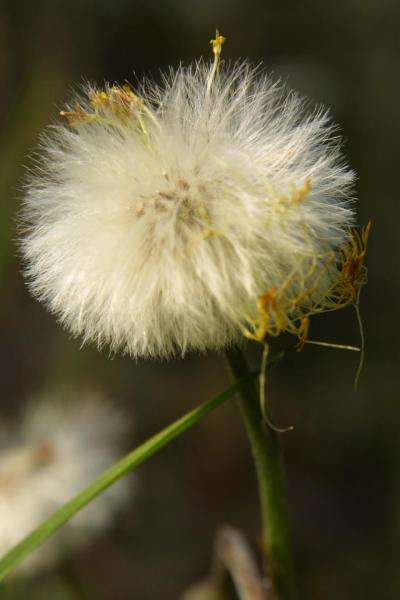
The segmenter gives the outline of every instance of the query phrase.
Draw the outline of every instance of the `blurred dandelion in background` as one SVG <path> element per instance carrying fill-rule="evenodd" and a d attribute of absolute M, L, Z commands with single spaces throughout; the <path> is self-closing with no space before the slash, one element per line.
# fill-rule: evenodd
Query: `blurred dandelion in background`
<path fill-rule="evenodd" d="M 0 555 L 4 554 L 114 462 L 121 455 L 127 430 L 127 423 L 122 413 L 97 393 L 89 390 L 66 389 L 61 392 L 51 392 L 31 399 L 17 423 L 0 431 Z M 132 497 L 134 486 L 131 474 L 109 489 L 67 523 L 65 527 L 39 548 L 22 564 L 17 573 L 29 573 L 51 568 L 65 556 L 83 546 L 112 524 L 115 515 Z"/>

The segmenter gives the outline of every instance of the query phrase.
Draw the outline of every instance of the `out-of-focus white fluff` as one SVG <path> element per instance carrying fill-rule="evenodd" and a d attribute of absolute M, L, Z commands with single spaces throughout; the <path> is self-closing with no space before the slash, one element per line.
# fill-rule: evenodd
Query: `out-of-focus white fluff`
<path fill-rule="evenodd" d="M 291 294 L 305 284 L 313 264 L 322 264 L 348 236 L 348 227 L 353 221 L 353 210 L 349 198 L 353 176 L 342 160 L 336 130 L 325 110 L 308 110 L 303 99 L 244 62 L 219 69 L 207 96 L 211 67 L 201 61 L 168 74 L 161 88 L 147 83 L 139 93 L 147 112 L 135 108 L 123 118 L 113 110 L 104 108 L 100 119 L 85 118 L 95 112 L 93 98 L 101 93 L 110 98 L 119 88 L 107 88 L 105 92 L 88 89 L 75 107 L 78 117 L 76 125 L 60 124 L 51 128 L 42 140 L 42 155 L 37 171 L 29 176 L 24 202 L 23 221 L 25 228 L 22 245 L 30 288 L 74 335 L 82 335 L 83 339 L 137 356 L 165 356 L 193 349 L 223 348 L 242 339 L 243 325 L 256 318 L 258 298 L 269 289 L 282 290 L 290 277 Z M 329 270 L 314 283 L 311 296 L 322 298 L 330 284 Z"/>
<path fill-rule="evenodd" d="M 115 408 L 110 406 L 93 392 L 79 393 L 70 389 L 56 398 L 52 395 L 33 399 L 23 415 L 19 424 L 9 431 L 0 430 L 0 556 L 13 547 L 37 526 L 121 457 L 121 449 L 127 429 L 126 420 Z M 132 491 L 132 476 L 128 476 L 111 487 L 78 513 L 60 530 L 40 547 L 18 568 L 22 571 L 33 571 L 50 567 L 66 553 L 87 542 L 111 523 L 116 512 L 129 498 Z"/>

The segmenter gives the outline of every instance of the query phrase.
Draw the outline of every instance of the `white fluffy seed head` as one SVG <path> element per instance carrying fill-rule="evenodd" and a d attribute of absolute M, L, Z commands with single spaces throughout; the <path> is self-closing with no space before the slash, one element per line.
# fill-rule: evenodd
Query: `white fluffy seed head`
<path fill-rule="evenodd" d="M 79 492 L 107 468 L 120 458 L 127 427 L 125 417 L 93 392 L 80 393 L 69 389 L 56 397 L 52 394 L 32 399 L 22 416 L 21 421 L 9 430 L 0 430 L 0 557 L 9 550 L 55 511 Z M 129 499 L 132 488 L 132 477 L 128 476 L 107 490 L 70 520 L 64 527 L 37 549 L 19 568 L 19 572 L 30 572 L 51 567 L 65 554 L 84 544 L 111 524 L 116 511 Z"/>
<path fill-rule="evenodd" d="M 213 77 L 212 67 L 201 61 L 166 75 L 162 87 L 146 83 L 137 95 L 129 88 L 108 87 L 103 91 L 90 88 L 63 114 L 69 121 L 52 127 L 42 139 L 40 164 L 27 183 L 23 213 L 24 235 L 21 241 L 30 288 L 75 336 L 136 356 L 166 356 L 191 350 L 218 349 L 239 341 L 244 335 L 260 337 L 260 300 L 268 292 L 281 300 L 269 314 L 267 333 L 278 334 L 307 310 L 328 296 L 338 272 L 336 266 L 336 248 L 348 238 L 354 214 L 349 196 L 354 177 L 342 160 L 336 130 L 323 109 L 309 111 L 302 98 L 245 63 L 220 68 Z"/>

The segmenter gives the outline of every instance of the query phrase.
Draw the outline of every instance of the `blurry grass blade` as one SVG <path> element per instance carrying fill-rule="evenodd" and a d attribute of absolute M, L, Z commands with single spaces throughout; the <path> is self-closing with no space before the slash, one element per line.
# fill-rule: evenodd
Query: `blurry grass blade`
<path fill-rule="evenodd" d="M 242 378 L 215 397 L 210 399 L 188 413 L 146 441 L 107 470 L 75 497 L 59 509 L 48 519 L 5 555 L 0 561 L 0 581 L 17 565 L 80 510 L 102 492 L 128 472 L 143 462 L 172 440 L 188 429 L 238 391 L 244 385 L 258 376 L 258 372 L 253 372 Z"/>

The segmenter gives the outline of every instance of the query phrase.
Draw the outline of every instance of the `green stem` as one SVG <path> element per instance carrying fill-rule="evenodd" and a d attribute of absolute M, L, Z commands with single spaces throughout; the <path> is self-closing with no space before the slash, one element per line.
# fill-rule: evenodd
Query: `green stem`
<path fill-rule="evenodd" d="M 263 422 L 258 392 L 252 380 L 247 385 L 241 388 L 239 398 L 239 405 L 251 447 L 257 475 L 261 508 L 263 549 L 265 554 L 268 578 L 274 592 L 273 599 L 286 600 L 294 600 L 294 581 L 289 536 L 284 474 L 282 453 L 278 439 L 277 434 Z M 229 367 L 234 378 L 241 378 L 249 373 L 249 368 L 243 353 L 236 347 L 226 352 Z"/>
<path fill-rule="evenodd" d="M 258 373 L 247 372 L 244 377 L 215 397 L 210 399 L 185 415 L 142 444 L 107 470 L 76 496 L 58 510 L 23 540 L 0 559 L 0 581 L 16 566 L 33 551 L 80 510 L 97 496 L 128 472 L 143 462 L 172 440 L 185 431 L 220 405 L 239 390 L 244 385 L 256 377 Z"/>

